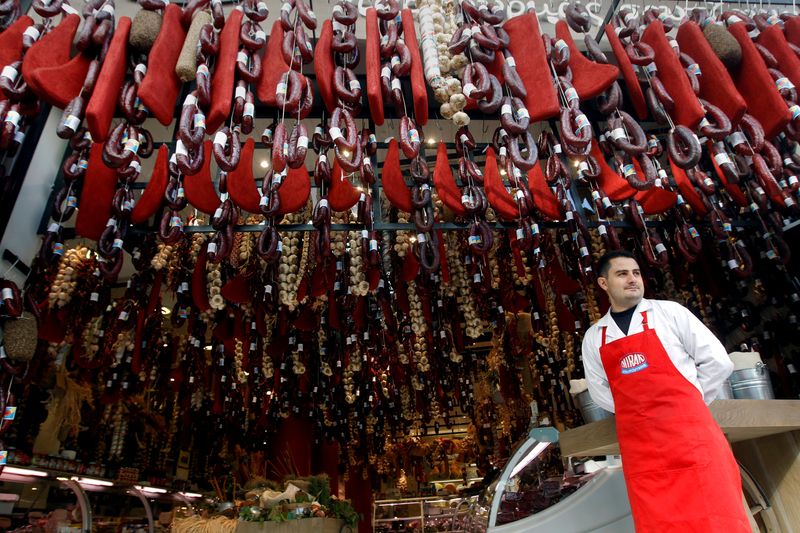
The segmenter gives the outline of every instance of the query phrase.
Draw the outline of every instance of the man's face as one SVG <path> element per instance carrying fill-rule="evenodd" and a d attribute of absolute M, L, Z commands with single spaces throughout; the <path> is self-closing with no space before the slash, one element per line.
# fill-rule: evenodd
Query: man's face
<path fill-rule="evenodd" d="M 639 266 L 636 260 L 624 257 L 619 257 L 611 260 L 607 275 L 598 278 L 598 285 L 607 292 L 613 311 L 621 311 L 637 305 L 643 297 L 644 287 Z"/>

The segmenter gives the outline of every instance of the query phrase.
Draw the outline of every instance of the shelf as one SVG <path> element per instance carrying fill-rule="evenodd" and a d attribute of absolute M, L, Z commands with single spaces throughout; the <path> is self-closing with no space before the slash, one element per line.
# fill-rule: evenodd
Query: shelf
<path fill-rule="evenodd" d="M 732 443 L 768 436 L 800 429 L 800 400 L 717 400 L 708 407 L 728 440 Z M 582 457 L 620 454 L 614 416 L 606 419 L 563 432 L 559 436 L 560 451 L 564 457 Z"/>

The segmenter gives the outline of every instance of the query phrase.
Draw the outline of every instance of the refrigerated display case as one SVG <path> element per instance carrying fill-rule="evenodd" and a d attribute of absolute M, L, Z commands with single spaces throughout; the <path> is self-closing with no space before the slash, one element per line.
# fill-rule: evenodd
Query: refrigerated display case
<path fill-rule="evenodd" d="M 64 476 L 60 473 L 32 468 L 7 467 L 0 474 L 0 530 L 18 533 L 38 533 L 46 531 L 56 531 L 60 533 L 157 533 L 167 530 L 168 525 L 159 522 L 159 515 L 163 512 L 192 513 L 193 501 L 183 493 L 147 486 L 123 484 L 109 480 L 77 476 Z"/>
<path fill-rule="evenodd" d="M 397 532 L 466 532 L 465 527 L 469 519 L 470 508 L 477 500 L 477 496 L 463 498 L 459 497 L 447 498 L 437 497 L 388 500 L 377 500 L 373 506 L 373 531 L 380 533 Z"/>
<path fill-rule="evenodd" d="M 558 432 L 553 428 L 533 428 L 525 440 L 517 447 L 505 467 L 491 479 L 486 480 L 487 486 L 472 507 L 465 527 L 472 532 L 521 533 L 540 533 L 556 531 L 567 533 L 597 532 L 602 533 L 629 533 L 634 531 L 620 461 L 612 457 L 602 461 L 575 462 L 562 459 L 558 444 Z"/>

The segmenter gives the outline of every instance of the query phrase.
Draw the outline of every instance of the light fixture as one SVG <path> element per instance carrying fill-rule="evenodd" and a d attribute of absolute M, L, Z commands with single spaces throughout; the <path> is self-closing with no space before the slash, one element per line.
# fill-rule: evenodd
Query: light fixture
<path fill-rule="evenodd" d="M 431 145 L 435 144 L 436 140 L 435 139 L 431 137 L 432 138 L 428 138 L 427 142 L 430 146 Z"/>
<path fill-rule="evenodd" d="M 99 479 L 82 477 L 72 477 L 71 480 L 83 485 L 100 486 L 113 486 L 113 482 Z"/>
<path fill-rule="evenodd" d="M 342 154 L 344 157 L 349 158 L 351 154 L 350 151 L 346 150 L 344 150 L 343 149 Z"/>
<path fill-rule="evenodd" d="M 161 314 L 165 316 L 167 316 L 171 314 L 171 309 L 165 306 L 162 306 L 161 310 Z"/>
<path fill-rule="evenodd" d="M 10 466 L 6 466 L 2 469 L 2 473 L 6 473 L 8 474 L 26 476 L 43 477 L 47 477 L 48 473 L 43 471 L 16 467 Z"/>
<path fill-rule="evenodd" d="M 166 489 L 155 487 L 136 485 L 134 485 L 134 489 L 135 488 L 143 492 L 150 493 L 159 494 L 163 494 L 168 492 Z"/>
<path fill-rule="evenodd" d="M 206 345 L 204 349 L 207 351 L 211 351 L 212 350 L 212 346 L 210 345 Z"/>
<path fill-rule="evenodd" d="M 175 378 L 170 378 L 169 380 L 170 382 L 174 382 L 175 380 Z"/>
<path fill-rule="evenodd" d="M 202 494 L 190 492 L 180 492 L 179 494 L 187 498 L 202 498 L 203 496 Z"/>
<path fill-rule="evenodd" d="M 551 443 L 549 442 L 538 442 L 531 451 L 527 453 L 525 457 L 515 466 L 510 475 L 509 479 L 514 477 L 526 467 L 530 463 L 544 451 Z"/>
<path fill-rule="evenodd" d="M 260 162 L 260 167 L 265 169 L 269 167 L 269 163 L 268 160 L 265 159 Z"/>

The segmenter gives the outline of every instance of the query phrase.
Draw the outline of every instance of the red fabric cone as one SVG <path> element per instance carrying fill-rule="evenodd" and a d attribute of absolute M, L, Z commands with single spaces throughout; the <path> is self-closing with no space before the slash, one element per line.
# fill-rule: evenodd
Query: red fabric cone
<path fill-rule="evenodd" d="M 280 199 L 280 213 L 285 215 L 299 211 L 306 205 L 310 192 L 310 178 L 307 170 L 304 165 L 297 169 L 289 169 L 286 178 L 278 191 Z"/>
<path fill-rule="evenodd" d="M 655 61 L 658 72 L 658 76 L 667 91 L 676 103 L 675 107 L 671 114 L 672 120 L 693 130 L 703 117 L 705 113 L 698 99 L 692 89 L 691 84 L 679 59 L 670 45 L 665 33 L 663 23 L 659 20 L 655 20 L 647 26 L 641 38 L 643 42 L 650 45 L 655 50 Z"/>
<path fill-rule="evenodd" d="M 694 212 L 701 216 L 705 216 L 708 212 L 699 194 L 695 189 L 684 170 L 679 167 L 669 158 L 671 171 L 682 197 L 691 207 Z"/>
<path fill-rule="evenodd" d="M 618 37 L 612 24 L 607 24 L 605 28 L 605 33 L 610 43 L 627 88 L 630 99 L 637 116 L 642 120 L 648 117 L 648 110 L 641 87 L 631 62 L 625 51 L 624 47 Z"/>
<path fill-rule="evenodd" d="M 70 14 L 64 17 L 60 23 L 47 34 L 39 39 L 24 55 L 22 67 L 22 75 L 28 85 L 35 94 L 40 95 L 42 90 L 33 74 L 37 69 L 61 66 L 70 61 L 70 53 L 73 39 L 80 23 L 80 15 Z"/>
<path fill-rule="evenodd" d="M 237 168 L 227 174 L 227 185 L 228 191 L 233 202 L 242 209 L 250 213 L 259 213 L 260 193 L 255 182 L 252 165 L 254 152 L 254 141 L 252 137 L 248 137 L 242 149 L 240 157 L 240 162 Z"/>
<path fill-rule="evenodd" d="M 645 191 L 638 191 L 634 198 L 639 202 L 645 214 L 649 215 L 662 214 L 674 206 L 677 201 L 677 194 L 655 186 Z M 638 162 L 634 160 L 633 165 L 640 180 L 645 182 L 643 172 Z"/>
<path fill-rule="evenodd" d="M 540 121 L 558 115 L 560 108 L 558 98 L 550 76 L 550 69 L 546 56 L 536 15 L 531 12 L 512 18 L 505 23 L 504 27 L 510 38 L 508 49 L 515 59 L 517 71 L 527 91 L 527 96 L 525 104 L 530 114 L 531 122 Z"/>
<path fill-rule="evenodd" d="M 99 240 L 111 215 L 111 203 L 116 190 L 117 174 L 115 170 L 106 166 L 102 159 L 103 143 L 95 143 L 91 146 L 89 159 L 80 197 L 80 208 L 78 212 L 75 227 L 76 233 L 91 240 Z"/>
<path fill-rule="evenodd" d="M 208 295 L 206 273 L 207 251 L 207 243 L 203 244 L 199 253 L 192 276 L 192 300 L 195 306 L 200 312 L 204 312 L 210 309 Z"/>
<path fill-rule="evenodd" d="M 796 87 L 800 87 L 800 60 L 790 47 L 783 31 L 778 25 L 772 25 L 760 33 L 758 37 L 757 42 L 769 50 L 777 60 L 780 70 Z"/>
<path fill-rule="evenodd" d="M 152 174 L 148 183 L 141 196 L 135 204 L 131 214 L 131 223 L 138 224 L 147 221 L 158 210 L 161 205 L 168 181 L 168 164 L 169 152 L 166 145 L 162 145 L 159 149 Z"/>
<path fill-rule="evenodd" d="M 686 21 L 678 28 L 677 39 L 681 50 L 694 59 L 700 68 L 701 73 L 698 77 L 701 97 L 721 109 L 734 125 L 738 124 L 747 109 L 746 103 L 737 90 L 729 73 L 706 39 L 701 28 L 694 21 Z"/>
<path fill-rule="evenodd" d="M 341 212 L 349 210 L 359 201 L 360 195 L 359 191 L 353 186 L 344 174 L 335 158 L 331 174 L 331 184 L 328 196 L 330 206 L 332 210 Z"/>
<path fill-rule="evenodd" d="M 800 46 L 800 16 L 794 16 L 786 20 L 784 24 L 784 31 L 787 41 L 797 46 Z"/>
<path fill-rule="evenodd" d="M 203 165 L 199 173 L 193 176 L 184 176 L 184 190 L 188 203 L 200 211 L 206 214 L 213 214 L 220 205 L 220 200 L 213 183 L 210 168 L 210 163 L 213 158 L 212 151 L 212 143 L 209 139 L 204 142 L 204 151 L 205 157 Z"/>
<path fill-rule="evenodd" d="M 242 304 L 249 303 L 252 298 L 247 277 L 242 274 L 239 274 L 235 276 L 222 287 L 220 292 L 224 299 L 229 302 Z"/>
<path fill-rule="evenodd" d="M 118 23 L 111 41 L 94 89 L 86 110 L 86 123 L 94 141 L 104 141 L 108 134 L 110 125 L 114 115 L 127 68 L 127 49 L 128 37 L 131 26 L 131 19 L 127 17 L 121 17 Z"/>
<path fill-rule="evenodd" d="M 484 188 L 487 199 L 489 203 L 498 215 L 505 220 L 516 220 L 519 215 L 519 209 L 516 202 L 509 194 L 506 189 L 499 172 L 493 148 L 489 147 L 486 153 L 484 172 Z"/>
<path fill-rule="evenodd" d="M 631 187 L 624 178 L 623 178 L 609 166 L 599 146 L 597 141 L 592 142 L 591 154 L 598 163 L 601 169 L 601 174 L 597 179 L 597 183 L 610 200 L 617 202 L 631 198 L 636 194 L 636 190 Z"/>
<path fill-rule="evenodd" d="M 414 117 L 415 121 L 418 125 L 423 126 L 428 122 L 428 107 L 427 88 L 424 76 L 423 68 L 423 64 L 416 35 L 412 12 L 409 8 L 404 8 L 401 13 L 403 32 L 403 37 L 410 53 L 411 61 L 411 69 L 410 76 L 414 108 Z"/>
<path fill-rule="evenodd" d="M 224 27 L 219 36 L 220 46 L 211 83 L 211 106 L 207 118 L 207 132 L 214 132 L 222 126 L 230 114 L 233 95 L 233 89 L 236 64 L 236 58 L 239 47 L 239 36 L 243 12 L 238 9 L 234 9 L 230 12 Z M 269 70 L 272 66 L 268 64 L 261 70 Z"/>
<path fill-rule="evenodd" d="M 462 216 L 466 215 L 466 210 L 460 200 L 460 191 L 455 182 L 449 163 L 449 159 L 446 146 L 444 142 L 440 141 L 437 151 L 437 157 L 433 177 L 434 184 L 439 197 L 446 206 L 457 215 Z"/>
<path fill-rule="evenodd" d="M 384 110 L 380 76 L 381 65 L 380 56 L 380 36 L 376 10 L 373 8 L 368 8 L 366 16 L 366 51 L 365 55 L 367 92 L 370 113 L 373 121 L 377 125 L 382 125 L 384 122 Z"/>
<path fill-rule="evenodd" d="M 772 138 L 785 128 L 791 117 L 788 107 L 778 91 L 775 84 L 770 75 L 764 62 L 752 41 L 743 22 L 738 22 L 731 25 L 728 29 L 741 46 L 742 52 L 742 60 L 738 73 L 731 75 L 740 93 L 744 98 L 748 107 L 748 113 L 754 116 L 762 125 L 768 139 Z"/>
<path fill-rule="evenodd" d="M 404 260 L 402 268 L 402 280 L 407 283 L 413 281 L 419 271 L 419 263 L 410 246 Z"/>
<path fill-rule="evenodd" d="M 28 27 L 34 24 L 34 21 L 26 15 L 22 15 L 4 31 L 0 35 L 0 68 L 19 60 L 23 48 L 22 35 Z"/>
<path fill-rule="evenodd" d="M 558 21 L 556 25 L 556 37 L 565 41 L 569 47 L 570 53 L 569 65 L 573 76 L 572 83 L 581 100 L 591 99 L 602 93 L 612 85 L 619 75 L 619 69 L 613 65 L 596 63 L 583 55 L 577 47 L 571 35 L 568 25 L 563 21 Z"/>
<path fill-rule="evenodd" d="M 78 54 L 65 64 L 53 67 L 41 68 L 32 72 L 30 78 L 39 90 L 36 94 L 44 101 L 56 107 L 63 108 L 80 93 L 91 61 L 88 57 L 82 54 Z"/>
<path fill-rule="evenodd" d="M 332 113 L 336 105 L 333 83 L 335 68 L 333 56 L 332 43 L 333 34 L 332 23 L 331 19 L 326 19 L 323 23 L 318 41 L 315 46 L 314 59 L 314 69 L 316 76 L 316 80 L 319 91 L 328 113 Z"/>
<path fill-rule="evenodd" d="M 183 43 L 186 37 L 186 33 L 180 21 L 181 9 L 177 4 L 169 4 L 164 11 L 161 28 L 148 56 L 147 71 L 138 91 L 138 96 L 154 117 L 162 124 L 166 126 L 172 122 L 175 109 L 175 105 L 180 91 L 181 83 L 175 71 L 175 67 L 181 51 L 181 46 L 176 46 L 176 43 Z"/>
<path fill-rule="evenodd" d="M 409 188 L 406 184 L 400 167 L 399 150 L 397 141 L 393 138 L 390 142 L 381 172 L 381 178 L 384 192 L 387 198 L 394 207 L 403 211 L 412 212 L 411 195 Z"/>
<path fill-rule="evenodd" d="M 529 189 L 535 205 L 537 209 L 550 219 L 555 220 L 559 220 L 563 218 L 563 214 L 561 208 L 557 199 L 548 185 L 540 165 L 536 164 L 528 173 L 528 181 Z"/>

